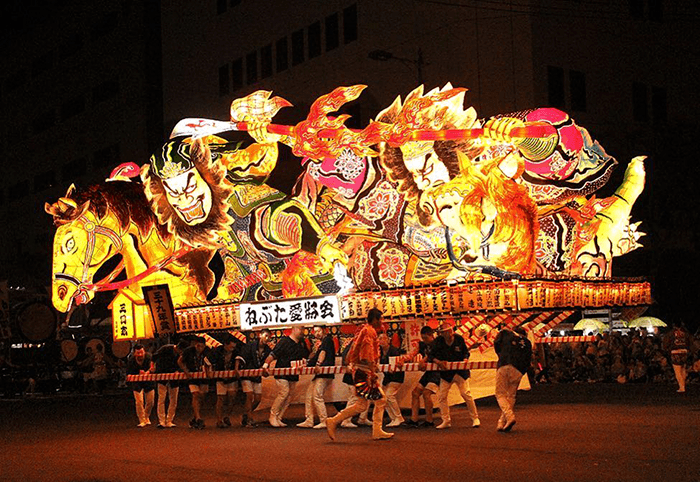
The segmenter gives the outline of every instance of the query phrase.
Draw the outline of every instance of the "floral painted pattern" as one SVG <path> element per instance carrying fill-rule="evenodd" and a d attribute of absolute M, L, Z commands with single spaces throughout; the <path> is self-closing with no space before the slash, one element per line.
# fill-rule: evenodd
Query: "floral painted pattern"
<path fill-rule="evenodd" d="M 396 189 L 391 186 L 388 182 L 382 182 L 370 196 L 361 201 L 361 212 L 364 217 L 371 221 L 376 221 L 391 216 L 400 200 L 400 196 Z"/>
<path fill-rule="evenodd" d="M 379 251 L 379 261 L 377 265 L 379 272 L 380 280 L 391 287 L 402 287 L 404 284 L 404 280 L 407 264 L 409 257 L 406 253 L 394 247 L 390 247 Z"/>
<path fill-rule="evenodd" d="M 365 165 L 361 157 L 357 156 L 351 149 L 344 149 L 340 155 L 335 159 L 335 166 L 340 174 L 348 180 L 356 180 L 365 170 Z"/>

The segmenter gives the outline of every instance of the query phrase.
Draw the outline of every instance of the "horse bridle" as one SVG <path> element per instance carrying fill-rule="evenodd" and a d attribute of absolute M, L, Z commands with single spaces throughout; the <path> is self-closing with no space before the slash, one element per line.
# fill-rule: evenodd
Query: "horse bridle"
<path fill-rule="evenodd" d="M 183 247 L 149 268 L 138 274 L 125 280 L 117 282 L 112 282 L 124 268 L 123 258 L 109 275 L 96 283 L 88 283 L 89 271 L 96 243 L 97 235 L 106 236 L 113 244 L 119 253 L 123 247 L 123 242 L 118 233 L 111 229 L 95 223 L 83 215 L 76 220 L 82 223 L 83 227 L 87 234 L 87 243 L 83 268 L 82 279 L 78 280 L 67 275 L 56 275 L 57 278 L 65 279 L 77 285 L 77 289 L 71 299 L 78 305 L 89 302 L 89 291 L 106 291 L 118 289 L 139 281 L 151 274 L 161 270 L 168 264 L 190 251 L 190 247 Z"/>

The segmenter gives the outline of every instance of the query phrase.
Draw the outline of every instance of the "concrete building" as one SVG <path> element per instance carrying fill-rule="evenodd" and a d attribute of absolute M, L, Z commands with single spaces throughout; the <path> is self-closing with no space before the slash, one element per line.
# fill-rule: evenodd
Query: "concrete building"
<path fill-rule="evenodd" d="M 83 186 L 105 179 L 120 162 L 134 161 L 140 164 L 162 138 L 161 67 L 158 2 L 112 1 L 84 2 L 41 2 L 32 8 L 25 5 L 12 9 L 13 2 L 4 5 L 3 54 L 0 130 L 2 153 L 0 191 L 0 279 L 9 279 L 11 286 L 48 286 L 50 282 L 52 239 L 54 230 L 50 217 L 44 213 L 44 202 L 54 202 L 72 182 Z"/>

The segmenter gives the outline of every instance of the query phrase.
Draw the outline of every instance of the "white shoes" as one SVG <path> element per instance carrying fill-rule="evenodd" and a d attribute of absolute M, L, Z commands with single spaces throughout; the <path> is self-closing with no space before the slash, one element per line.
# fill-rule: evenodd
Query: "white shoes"
<path fill-rule="evenodd" d="M 388 424 L 387 423 L 387 427 L 397 427 L 404 423 L 404 419 L 402 418 L 398 418 L 393 420 Z"/>
<path fill-rule="evenodd" d="M 368 426 L 372 426 L 373 424 L 372 422 L 366 419 L 359 419 L 358 421 L 358 425 Z"/>
<path fill-rule="evenodd" d="M 138 424 L 137 427 L 142 428 L 147 426 L 149 424 L 145 422 L 142 422 Z"/>
<path fill-rule="evenodd" d="M 509 432 L 515 424 L 516 422 L 515 417 L 514 417 L 511 419 L 506 421 L 506 422 L 503 429 L 504 432 Z"/>
<path fill-rule="evenodd" d="M 497 427 L 497 431 L 502 432 L 505 427 L 506 423 L 505 419 L 499 419 L 498 422 Z"/>
<path fill-rule="evenodd" d="M 472 428 L 479 428 L 481 424 L 479 419 L 477 418 L 473 420 Z"/>
<path fill-rule="evenodd" d="M 327 425 L 325 421 L 323 421 L 318 424 L 313 426 L 313 429 L 322 429 L 327 428 Z"/>
<path fill-rule="evenodd" d="M 384 440 L 392 438 L 394 435 L 394 433 L 389 433 L 384 431 L 379 428 L 377 429 L 373 429 L 372 439 L 375 440 Z"/>
<path fill-rule="evenodd" d="M 286 424 L 285 424 L 279 420 L 276 416 L 271 414 L 269 418 L 269 422 L 271 426 L 277 428 L 286 427 Z"/>
<path fill-rule="evenodd" d="M 308 419 L 303 422 L 297 424 L 296 426 L 300 428 L 315 428 L 314 425 L 314 421 Z"/>
<path fill-rule="evenodd" d="M 443 420 L 441 424 L 437 426 L 436 425 L 436 429 L 446 429 L 451 428 L 451 422 L 449 421 Z"/>
<path fill-rule="evenodd" d="M 352 422 L 350 419 L 346 419 L 339 425 L 343 428 L 357 428 L 358 426 L 353 423 Z"/>
<path fill-rule="evenodd" d="M 175 426 L 177 425 L 172 422 L 166 422 L 165 427 L 168 428 L 172 428 L 177 427 Z"/>

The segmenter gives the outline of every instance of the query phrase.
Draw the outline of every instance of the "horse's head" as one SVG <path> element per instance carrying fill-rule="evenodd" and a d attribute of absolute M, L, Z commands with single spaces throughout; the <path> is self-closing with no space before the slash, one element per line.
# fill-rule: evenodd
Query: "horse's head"
<path fill-rule="evenodd" d="M 87 303 L 94 295 L 92 284 L 111 274 L 110 272 L 102 273 L 107 265 L 118 265 L 116 258 L 123 246 L 119 220 L 109 209 L 101 214 L 89 200 L 79 202 L 74 199 L 74 187 L 71 186 L 65 196 L 54 203 L 45 205 L 46 212 L 53 216 L 57 230 L 54 237 L 53 256 L 52 302 L 56 309 L 62 312 L 67 312 L 73 304 Z M 116 263 L 106 262 L 114 258 Z"/>

